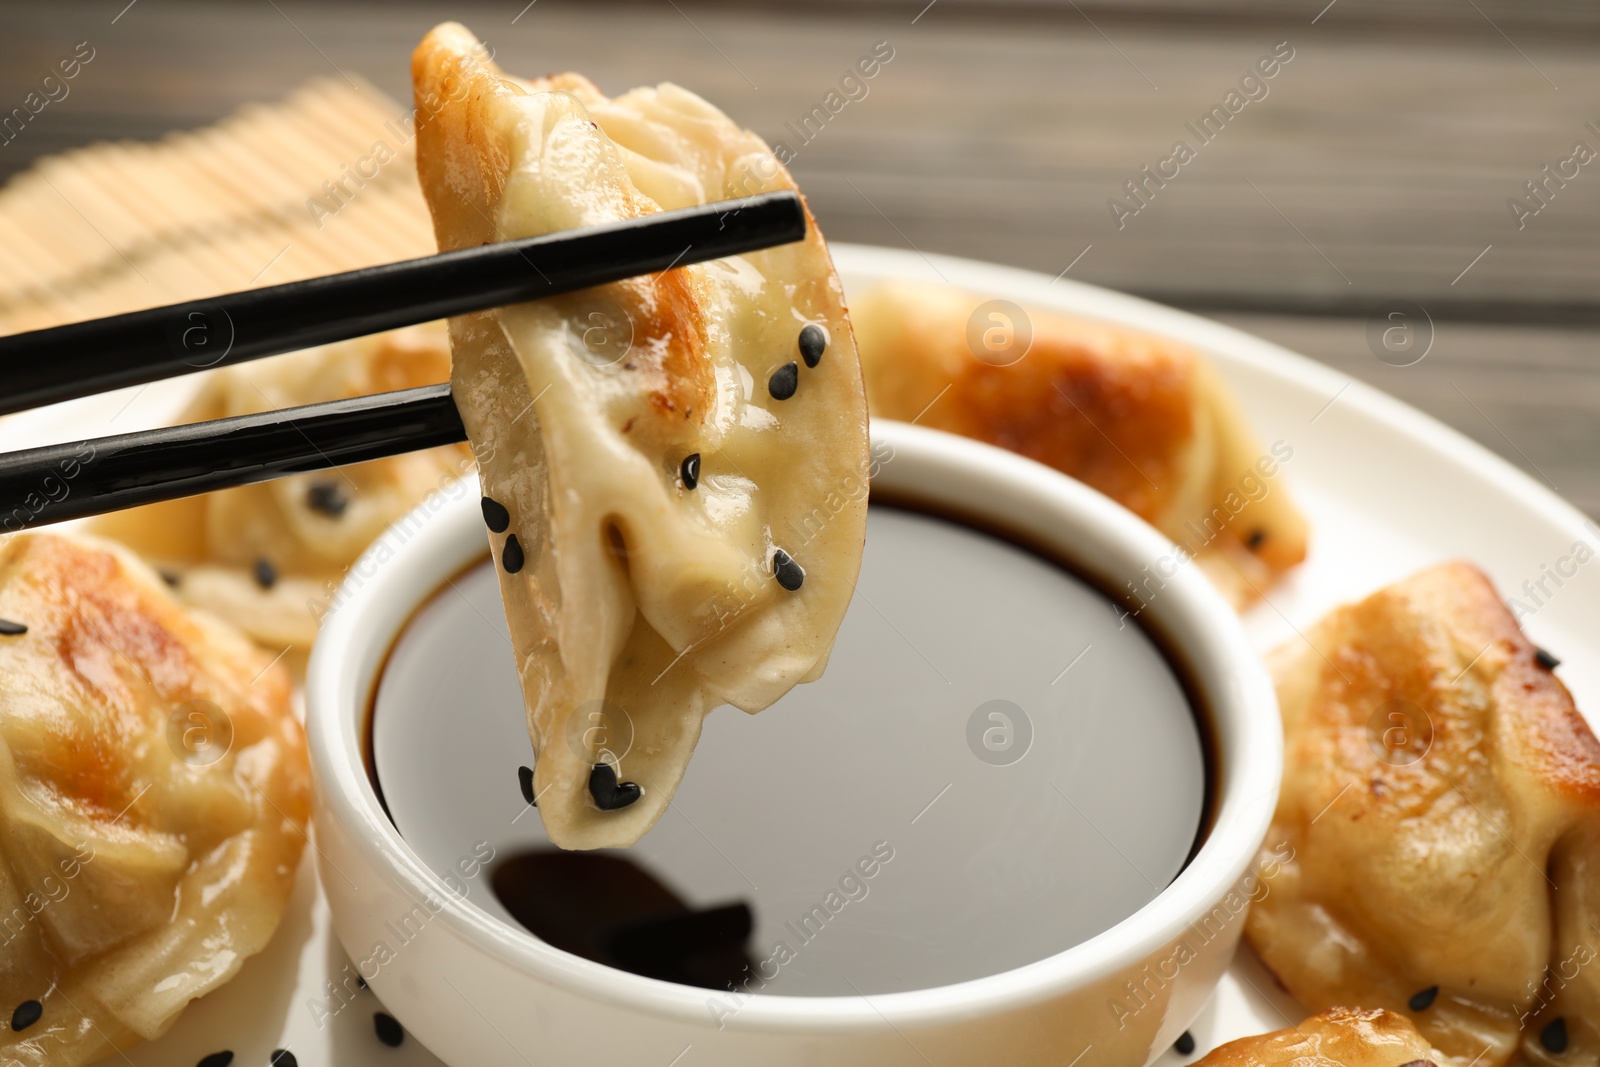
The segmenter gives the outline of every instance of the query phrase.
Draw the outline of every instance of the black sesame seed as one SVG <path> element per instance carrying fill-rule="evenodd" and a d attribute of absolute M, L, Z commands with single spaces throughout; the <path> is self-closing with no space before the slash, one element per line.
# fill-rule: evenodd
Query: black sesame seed
<path fill-rule="evenodd" d="M 24 624 L 4 619 L 0 619 L 0 636 L 20 636 L 25 635 L 28 631 L 28 627 Z"/>
<path fill-rule="evenodd" d="M 164 583 L 170 588 L 177 589 L 181 583 L 181 576 L 178 572 L 166 569 L 162 569 L 158 573 Z"/>
<path fill-rule="evenodd" d="M 619 782 L 615 767 L 603 762 L 592 766 L 589 778 L 589 791 L 596 804 L 601 810 L 610 811 L 629 806 L 642 796 L 643 789 L 634 782 Z"/>
<path fill-rule="evenodd" d="M 307 506 L 312 510 L 334 519 L 340 518 L 348 508 L 350 500 L 338 482 L 319 482 L 310 486 L 307 492 Z"/>
<path fill-rule="evenodd" d="M 490 498 L 486 496 L 481 499 L 481 507 L 484 520 L 489 530 L 495 533 L 503 533 L 509 528 L 511 520 L 509 512 L 504 506 Z"/>
<path fill-rule="evenodd" d="M 399 1022 L 392 1016 L 384 1012 L 375 1012 L 374 1017 L 374 1027 L 376 1035 L 383 1044 L 392 1048 L 398 1047 L 404 1042 L 405 1034 Z"/>
<path fill-rule="evenodd" d="M 197 1067 L 228 1067 L 234 1060 L 234 1052 L 225 1050 L 207 1055 L 198 1062 Z"/>
<path fill-rule="evenodd" d="M 782 401 L 790 398 L 795 394 L 798 384 L 798 364 L 794 361 L 790 361 L 773 373 L 769 379 L 769 392 L 774 399 Z"/>
<path fill-rule="evenodd" d="M 1195 1040 L 1189 1031 L 1185 1031 L 1175 1042 L 1173 1046 L 1175 1051 L 1184 1056 L 1189 1056 L 1194 1052 L 1196 1045 Z"/>
<path fill-rule="evenodd" d="M 814 324 L 809 324 L 800 331 L 798 342 L 799 351 L 807 366 L 813 369 L 817 366 L 826 348 L 827 337 L 822 328 Z"/>
<path fill-rule="evenodd" d="M 1545 1026 L 1540 1033 L 1540 1042 L 1547 1051 L 1557 1054 L 1565 1052 L 1568 1045 L 1568 1035 L 1564 1017 L 1557 1017 Z"/>
<path fill-rule="evenodd" d="M 518 776 L 522 794 L 528 805 L 537 807 L 537 801 L 534 789 L 534 777 L 533 770 L 526 766 L 520 766 Z"/>
<path fill-rule="evenodd" d="M 1247 547 L 1252 550 L 1258 549 L 1263 544 L 1266 539 L 1266 530 L 1259 528 L 1251 530 L 1247 538 Z"/>
<path fill-rule="evenodd" d="M 1419 1012 L 1427 1010 L 1434 1003 L 1440 988 L 1435 984 L 1414 994 L 1408 1000 L 1408 1007 L 1413 1011 Z"/>
<path fill-rule="evenodd" d="M 781 549 L 775 549 L 773 559 L 774 574 L 780 586 L 791 592 L 800 589 L 805 577 L 805 571 L 788 553 Z"/>
<path fill-rule="evenodd" d="M 1543 648 L 1536 648 L 1535 657 L 1538 664 L 1546 670 L 1553 670 L 1561 664 L 1561 660 Z"/>
<path fill-rule="evenodd" d="M 506 573 L 515 574 L 521 571 L 525 563 L 524 552 L 516 535 L 510 535 L 506 541 L 502 556 L 502 563 Z"/>
<path fill-rule="evenodd" d="M 20 1032 L 30 1027 L 39 1021 L 43 1013 L 43 1005 L 37 1000 L 27 1000 L 18 1005 L 14 1010 L 11 1020 L 11 1028 L 13 1032 Z"/>
<path fill-rule="evenodd" d="M 1430 1060 L 1417 1059 L 1400 1066 L 1402 1067 L 1439 1067 Z"/>
<path fill-rule="evenodd" d="M 271 590 L 278 581 L 278 572 L 271 562 L 263 558 L 256 561 L 253 567 L 253 576 L 259 587 L 264 590 Z"/>
<path fill-rule="evenodd" d="M 294 1054 L 286 1049 L 278 1049 L 273 1052 L 269 1061 L 270 1067 L 298 1067 L 298 1062 Z"/>
<path fill-rule="evenodd" d="M 696 452 L 686 457 L 682 462 L 680 469 L 680 476 L 685 487 L 689 490 L 696 489 L 699 481 L 701 469 L 701 455 Z"/>

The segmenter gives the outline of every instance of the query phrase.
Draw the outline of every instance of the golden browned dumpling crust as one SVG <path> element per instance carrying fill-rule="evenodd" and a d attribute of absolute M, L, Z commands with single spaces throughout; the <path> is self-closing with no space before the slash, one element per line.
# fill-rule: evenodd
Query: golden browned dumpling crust
<path fill-rule="evenodd" d="M 304 842 L 309 810 L 309 774 L 302 731 L 291 710 L 291 681 L 285 671 L 231 627 L 178 605 L 157 577 L 129 553 L 108 543 L 48 534 L 19 534 L 0 541 L 0 857 L 0 1004 L 21 1014 L 0 1029 L 0 1062 L 28 1067 L 75 1067 L 164 1032 L 189 1002 L 227 982 L 270 939 L 286 908 Z"/>
<path fill-rule="evenodd" d="M 985 311 L 989 298 L 942 284 L 898 281 L 881 284 L 852 302 L 853 314 L 872 414 L 953 432 L 1020 453 L 1083 481 L 1136 513 L 1178 543 L 1237 606 L 1249 603 L 1306 555 L 1307 527 L 1277 475 L 1293 451 L 1285 441 L 1266 448 L 1255 440 L 1230 394 L 1210 366 L 1189 347 L 1165 338 L 1035 307 L 1023 309 L 1026 326 L 1009 310 Z"/>
<path fill-rule="evenodd" d="M 1354 1009 L 1334 1007 L 1281 1031 L 1236 1040 L 1220 1046 L 1197 1062 L 1193 1067 L 1443 1067 L 1448 1062 L 1428 1044 L 1405 1017 L 1379 1009 Z"/>
<path fill-rule="evenodd" d="M 1288 990 L 1312 1009 L 1357 1003 L 1407 1014 L 1431 1043 L 1458 1063 L 1495 1067 L 1520 1055 L 1532 1063 L 1591 1062 L 1600 1054 L 1600 968 L 1593 963 L 1600 938 L 1600 746 L 1563 686 L 1481 571 L 1461 562 L 1432 568 L 1334 612 L 1272 658 L 1287 741 L 1281 798 L 1266 847 L 1291 856 L 1247 920 L 1247 939 Z"/>
<path fill-rule="evenodd" d="M 841 285 L 814 221 L 804 241 L 452 320 L 453 392 L 480 460 L 486 518 L 526 700 L 540 816 L 553 841 L 565 848 L 623 847 L 637 840 L 666 809 L 698 739 L 704 714 L 725 702 L 754 713 L 822 671 L 854 589 L 864 542 L 868 480 L 866 403 Z M 467 30 L 447 23 L 428 34 L 412 61 L 419 117 L 417 163 L 442 250 L 548 233 L 795 186 L 765 144 L 705 101 L 672 84 L 637 89 L 611 100 L 577 74 L 522 81 L 499 71 Z"/>

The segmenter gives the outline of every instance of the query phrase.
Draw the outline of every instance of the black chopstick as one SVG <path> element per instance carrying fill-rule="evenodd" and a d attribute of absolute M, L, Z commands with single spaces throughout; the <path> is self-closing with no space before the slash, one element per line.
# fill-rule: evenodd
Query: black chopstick
<path fill-rule="evenodd" d="M 0 454 L 0 534 L 112 511 L 466 440 L 466 433 L 446 384 Z"/>
<path fill-rule="evenodd" d="M 473 311 L 569 292 L 681 265 L 710 260 L 803 239 L 807 224 L 797 194 L 782 192 L 731 200 L 585 229 L 511 241 L 0 338 L 0 415 L 51 403 Z M 0 495 L 0 507 L 13 498 Z"/>

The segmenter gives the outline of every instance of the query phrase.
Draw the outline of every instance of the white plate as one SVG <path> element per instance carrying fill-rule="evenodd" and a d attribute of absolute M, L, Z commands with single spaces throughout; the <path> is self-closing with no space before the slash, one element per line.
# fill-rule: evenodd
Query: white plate
<path fill-rule="evenodd" d="M 1579 541 L 1600 550 L 1600 533 L 1577 510 L 1490 452 L 1413 409 L 1287 350 L 1201 318 L 1087 285 L 971 261 L 861 246 L 833 245 L 835 259 L 850 293 L 889 276 L 947 282 L 989 294 L 1133 326 L 1186 341 L 1210 356 L 1237 392 L 1263 443 L 1284 442 L 1294 450 L 1282 471 L 1290 491 L 1312 520 L 1309 560 L 1245 617 L 1252 637 L 1262 652 L 1296 636 L 1329 609 L 1433 562 L 1460 557 L 1484 567 L 1507 597 L 1516 598 L 1529 636 L 1564 660 L 1560 673 L 1582 707 L 1600 705 L 1600 578 L 1584 566 L 1572 577 L 1548 578 Z M 289 1048 L 303 1067 L 404 1067 L 438 1062 L 412 1038 L 393 1050 L 375 1039 L 372 1014 L 382 1006 L 366 991 L 319 1025 L 327 980 L 337 977 L 346 959 L 329 932 L 327 912 L 307 861 L 283 926 L 266 952 L 249 962 L 231 985 L 192 1006 L 164 1038 L 131 1051 L 127 1059 L 138 1067 L 184 1067 L 215 1051 L 232 1050 L 240 1067 L 266 1065 L 273 1049 Z M 171 416 L 194 386 L 171 382 L 67 404 L 0 423 L 0 449 L 156 425 Z M 1247 950 L 1243 951 L 1192 1029 L 1198 1048 L 1191 1058 L 1169 1052 L 1157 1062 L 1164 1067 L 1183 1063 L 1225 1041 L 1297 1022 L 1304 1011 L 1279 991 Z"/>

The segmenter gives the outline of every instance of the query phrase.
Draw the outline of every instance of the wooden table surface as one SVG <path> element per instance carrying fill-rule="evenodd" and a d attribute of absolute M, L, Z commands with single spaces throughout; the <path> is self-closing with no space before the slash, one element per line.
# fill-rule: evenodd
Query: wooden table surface
<path fill-rule="evenodd" d="M 1288 345 L 1429 411 L 1541 478 L 1592 515 L 1600 516 L 1600 158 L 1600 45 L 1600 4 L 1477 0 L 1093 0 L 852 2 L 704 0 L 309 3 L 302 0 L 97 0 L 80 4 L 0 7 L 0 115 L 7 114 L 81 41 L 96 50 L 69 92 L 0 148 L 0 178 L 45 154 L 104 138 L 147 138 L 212 122 L 245 102 L 278 98 L 313 75 L 357 75 L 407 100 L 409 50 L 434 21 L 465 21 L 512 71 L 581 70 L 609 91 L 670 79 L 706 96 L 765 137 L 795 150 L 793 168 L 830 238 L 966 255 L 1070 276 L 1182 305 Z M 1381 362 L 1367 342 L 1369 321 L 1396 300 L 1425 308 L 1437 331 L 1427 358 L 1404 369 Z M 894 58 L 806 141 L 793 132 L 855 62 L 878 46 Z M 1272 78 L 1240 83 L 1258 59 L 1283 55 Z M 1228 121 L 1203 140 L 1195 130 L 1216 107 Z M 1180 139 L 1193 151 L 1188 162 L 1169 162 Z M 1143 182 L 1143 202 L 1127 194 L 1128 181 Z"/>

